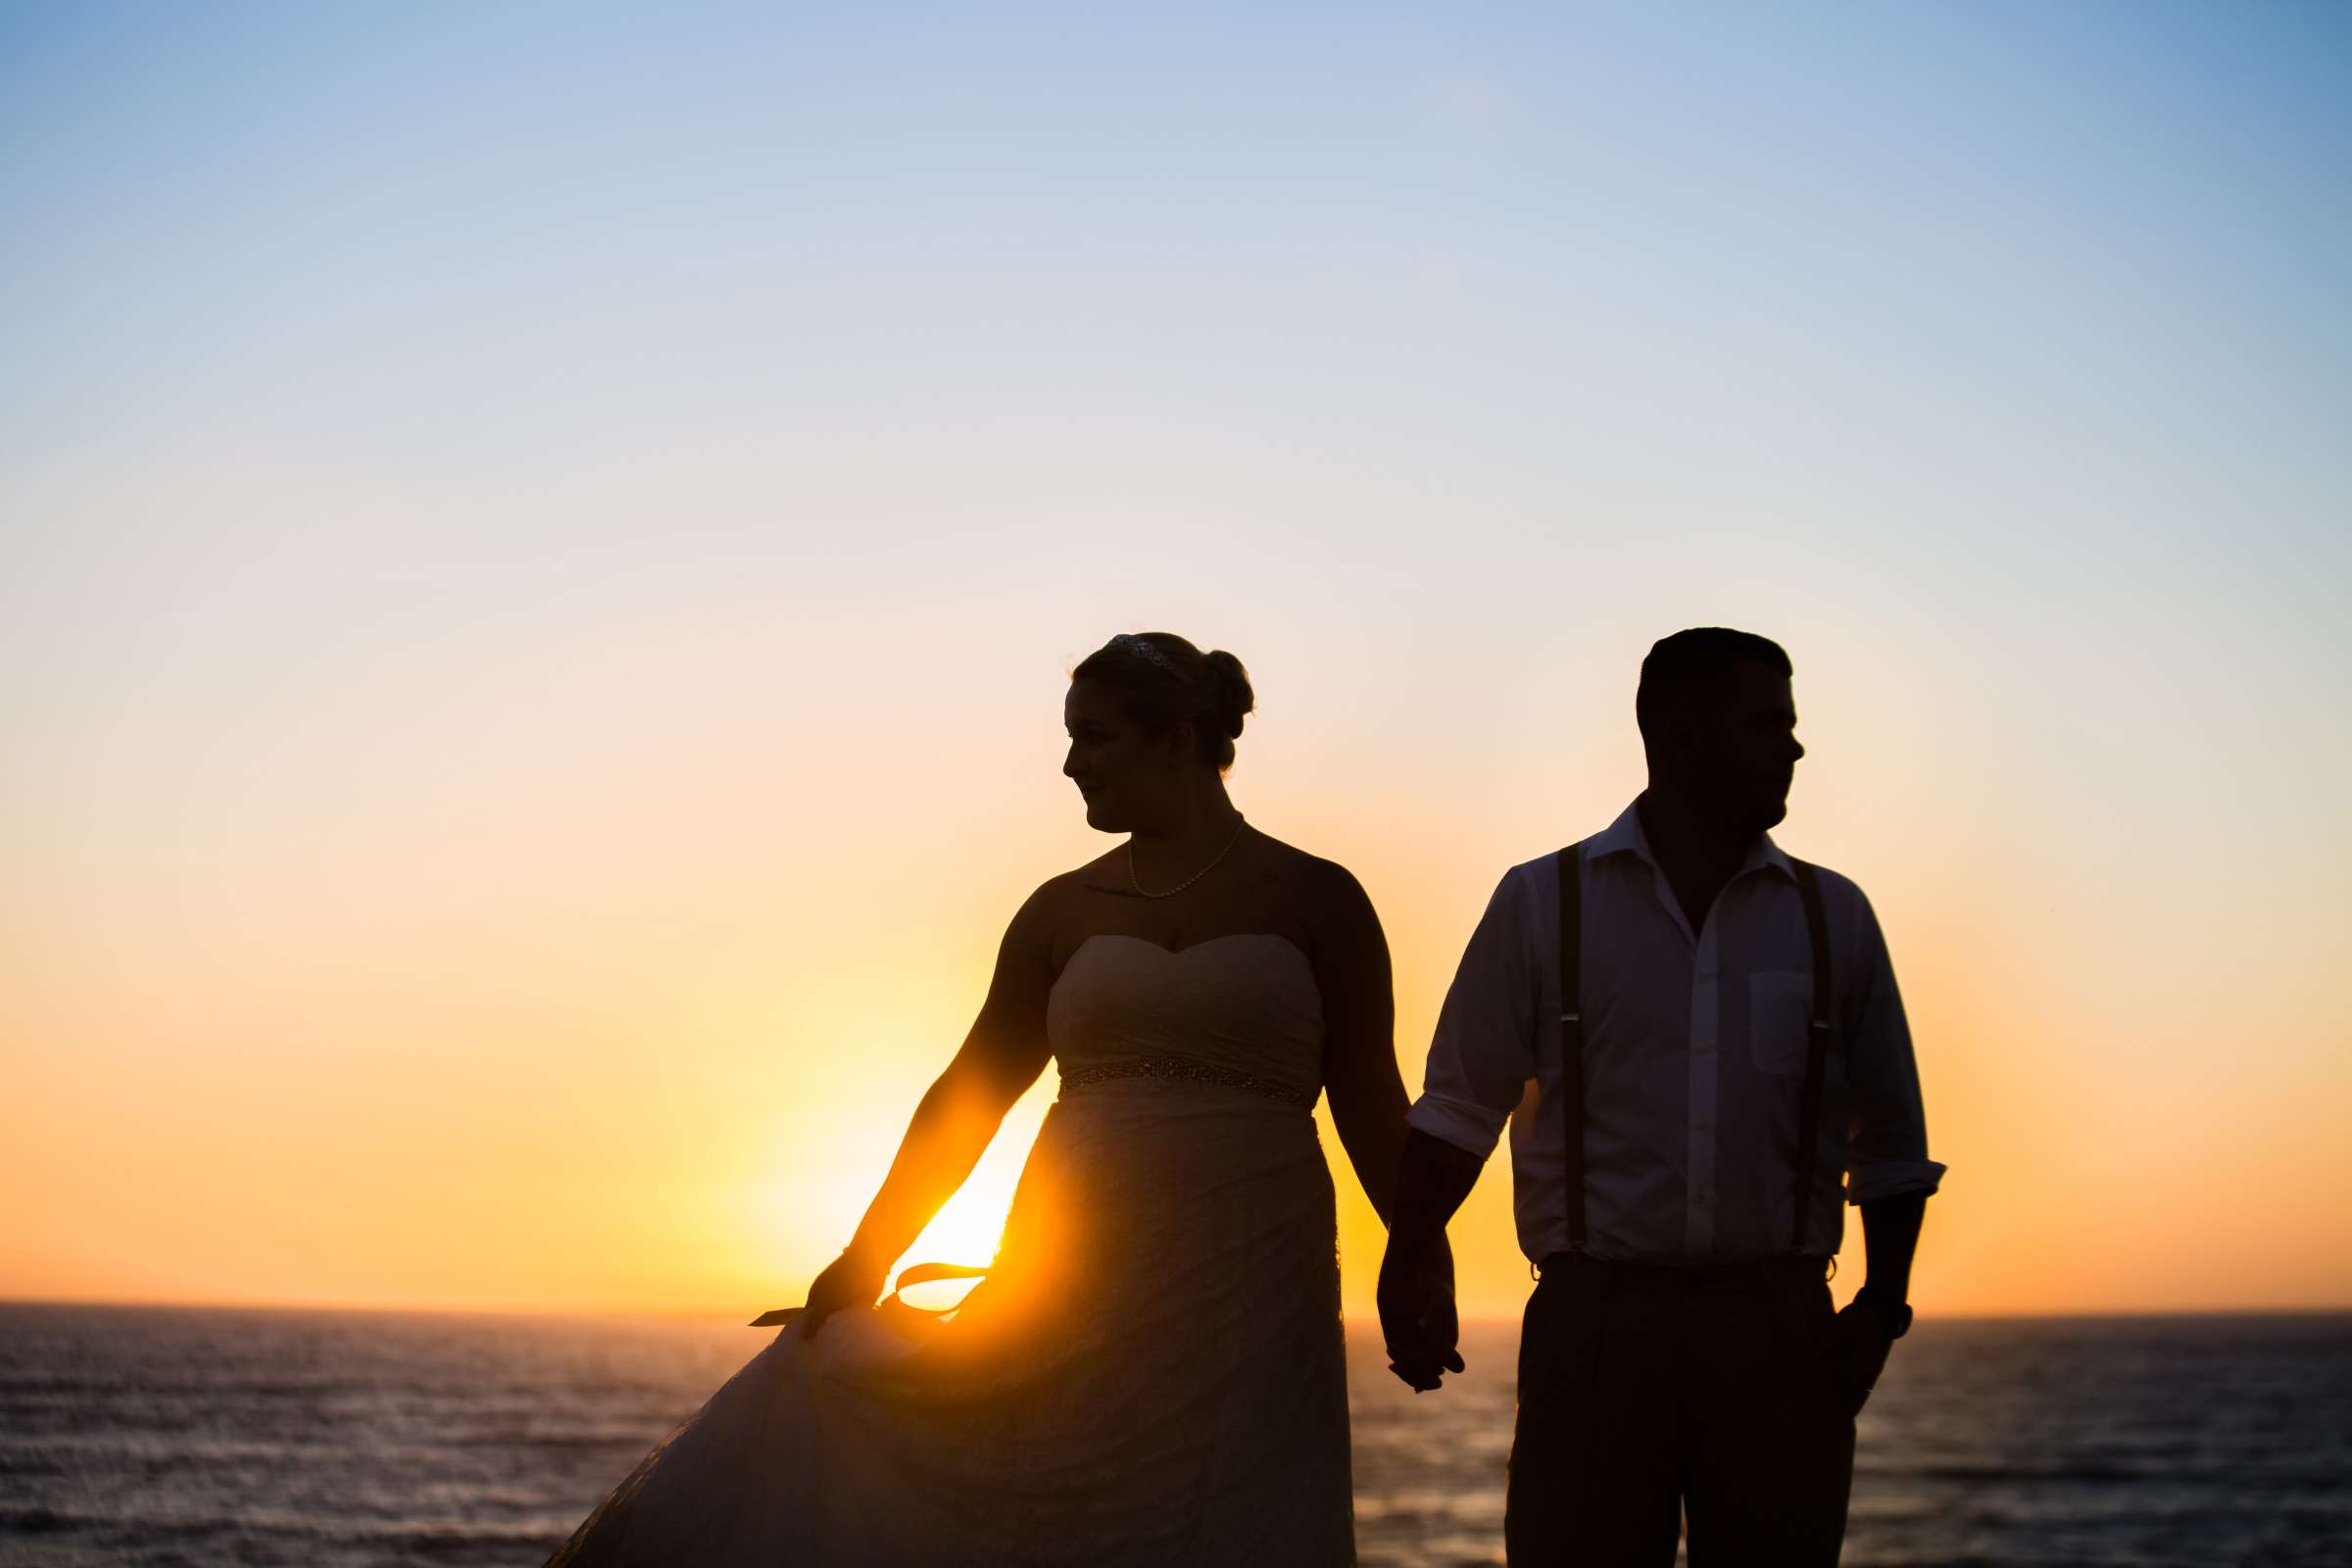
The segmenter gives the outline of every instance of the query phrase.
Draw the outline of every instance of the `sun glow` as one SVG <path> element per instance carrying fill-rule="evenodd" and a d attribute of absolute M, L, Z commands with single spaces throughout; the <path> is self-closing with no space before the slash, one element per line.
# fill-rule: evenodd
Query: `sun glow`
<path fill-rule="evenodd" d="M 1021 1171 L 1053 1095 L 1051 1074 L 1046 1083 L 1015 1105 L 969 1179 L 939 1211 L 899 1261 L 901 1267 L 925 1261 L 983 1266 L 989 1264 L 996 1253 Z"/>

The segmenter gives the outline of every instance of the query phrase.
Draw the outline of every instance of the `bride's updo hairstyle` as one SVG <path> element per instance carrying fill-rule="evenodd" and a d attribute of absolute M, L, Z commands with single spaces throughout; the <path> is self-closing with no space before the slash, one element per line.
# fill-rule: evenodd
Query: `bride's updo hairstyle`
<path fill-rule="evenodd" d="M 1253 710 L 1253 692 L 1246 670 L 1234 654 L 1221 650 L 1203 653 L 1191 642 L 1170 632 L 1116 635 L 1076 666 L 1070 678 L 1098 683 L 1119 695 L 1122 714 L 1148 733 L 1165 733 L 1181 722 L 1192 722 L 1201 760 L 1221 772 L 1231 768 L 1246 716 Z"/>

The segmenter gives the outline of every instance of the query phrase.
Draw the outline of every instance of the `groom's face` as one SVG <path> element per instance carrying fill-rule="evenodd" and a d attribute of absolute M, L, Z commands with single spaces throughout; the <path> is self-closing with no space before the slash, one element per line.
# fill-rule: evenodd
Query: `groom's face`
<path fill-rule="evenodd" d="M 1735 664 L 1730 678 L 1720 690 L 1720 702 L 1704 706 L 1699 730 L 1703 759 L 1699 772 L 1711 807 L 1726 824 L 1745 833 L 1763 833 L 1785 819 L 1794 764 L 1805 754 L 1794 733 L 1796 720 L 1790 679 L 1764 664 L 1743 661 Z"/>

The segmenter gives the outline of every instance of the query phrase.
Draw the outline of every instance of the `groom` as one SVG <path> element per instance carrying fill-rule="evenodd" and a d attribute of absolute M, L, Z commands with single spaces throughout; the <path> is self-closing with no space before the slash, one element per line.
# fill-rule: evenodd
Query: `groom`
<path fill-rule="evenodd" d="M 1441 1014 L 1406 1152 L 1378 1294 L 1395 1372 L 1420 1391 L 1460 1370 L 1446 1227 L 1509 1121 L 1519 1244 L 1541 1273 L 1524 1321 L 1505 1521 L 1510 1564 L 1671 1564 L 1686 1517 L 1692 1568 L 1724 1563 L 1835 1564 L 1843 1533 L 1857 1412 L 1910 1316 L 1907 1280 L 1926 1202 L 1944 1168 L 1929 1159 L 1913 1049 L 1884 941 L 1861 890 L 1838 875 L 1790 858 L 1772 842 L 1798 758 L 1788 658 L 1774 642 L 1748 633 L 1705 627 L 1664 638 L 1643 662 L 1635 709 L 1648 762 L 1648 788 L 1601 833 L 1507 872 L 1472 937 Z M 1842 1196 L 1861 1207 L 1869 1275 L 1851 1305 L 1834 1315 L 1824 1274 L 1842 1238 Z"/>

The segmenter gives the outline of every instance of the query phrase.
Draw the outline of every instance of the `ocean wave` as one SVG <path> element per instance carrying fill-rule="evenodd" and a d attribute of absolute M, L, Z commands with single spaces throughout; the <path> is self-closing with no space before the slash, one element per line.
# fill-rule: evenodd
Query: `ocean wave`
<path fill-rule="evenodd" d="M 59 1533 L 79 1528 L 86 1522 L 45 1507 L 18 1507 L 0 1506 L 0 1533 L 35 1535 Z"/>
<path fill-rule="evenodd" d="M 542 1519 L 506 1523 L 484 1522 L 459 1523 L 405 1520 L 303 1520 L 245 1516 L 159 1517 L 0 1506 L 0 1534 L 41 1535 L 102 1531 L 129 1538 L 185 1544 L 227 1537 L 266 1542 L 445 1550 L 530 1545 L 552 1551 L 568 1532 Z"/>

